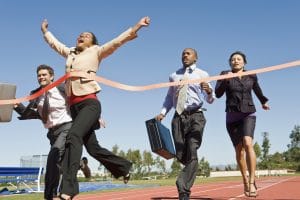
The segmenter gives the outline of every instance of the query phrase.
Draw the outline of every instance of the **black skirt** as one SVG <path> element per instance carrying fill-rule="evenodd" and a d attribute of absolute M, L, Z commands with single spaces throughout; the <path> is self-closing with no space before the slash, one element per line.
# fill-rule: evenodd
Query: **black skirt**
<path fill-rule="evenodd" d="M 234 146 L 236 146 L 243 141 L 243 137 L 246 136 L 254 137 L 254 133 L 256 121 L 256 116 L 250 115 L 249 115 L 239 120 L 234 122 L 230 122 L 226 123 L 226 127 L 229 135 Z"/>

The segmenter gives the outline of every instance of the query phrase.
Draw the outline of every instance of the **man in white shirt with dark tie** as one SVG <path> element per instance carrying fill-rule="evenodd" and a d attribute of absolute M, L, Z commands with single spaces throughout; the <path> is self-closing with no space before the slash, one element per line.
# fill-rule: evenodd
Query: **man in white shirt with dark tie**
<path fill-rule="evenodd" d="M 169 89 L 160 114 L 156 116 L 157 120 L 161 121 L 172 108 L 177 109 L 172 120 L 172 133 L 176 151 L 177 160 L 182 163 L 184 167 L 178 176 L 176 183 L 180 200 L 189 200 L 192 186 L 196 177 L 196 173 L 198 168 L 198 160 L 197 151 L 201 144 L 203 132 L 205 126 L 206 120 L 203 113 L 206 110 L 202 107 L 204 100 L 210 104 L 214 101 L 215 97 L 214 93 L 210 84 L 205 82 L 197 83 L 178 86 L 171 86 Z M 170 75 L 169 80 L 172 82 L 184 80 L 199 79 L 208 77 L 208 73 L 196 67 L 196 62 L 198 58 L 196 50 L 189 48 L 185 48 L 182 53 L 182 60 L 183 66 L 175 72 Z"/>
<path fill-rule="evenodd" d="M 60 170 L 59 168 L 61 164 L 65 151 L 66 140 L 72 124 L 72 120 L 67 101 L 67 96 L 65 93 L 65 88 L 63 84 L 49 90 L 44 94 L 30 102 L 26 107 L 22 104 L 16 105 L 14 109 L 22 116 L 18 118 L 22 120 L 31 119 L 41 119 L 44 125 L 44 127 L 48 129 L 47 137 L 49 138 L 51 147 L 48 156 L 46 169 L 45 182 L 44 198 L 48 200 L 53 199 L 57 194 L 59 184 Z M 88 153 L 102 164 L 107 170 L 111 172 L 113 176 L 118 177 L 122 174 L 127 174 L 133 164 L 131 162 L 115 154 L 99 145 L 98 141 L 94 132 L 92 136 L 84 139 L 83 140 L 84 145 Z M 42 88 L 54 82 L 54 70 L 50 66 L 44 65 L 40 65 L 37 69 L 37 77 L 40 87 L 32 91 L 31 94 L 38 92 Z M 90 176 L 90 171 L 86 163 L 80 167 L 84 174 L 84 175 L 89 174 L 87 178 Z M 124 183 L 128 183 L 130 176 L 126 177 L 123 177 Z M 46 109 L 48 113 L 45 113 Z"/>
<path fill-rule="evenodd" d="M 60 172 L 59 166 L 62 160 L 63 155 L 65 150 L 65 143 L 68 132 L 72 124 L 72 121 L 66 101 L 66 96 L 64 92 L 64 85 L 60 85 L 49 90 L 44 94 L 30 102 L 26 108 L 23 104 L 18 104 L 14 109 L 22 116 L 18 119 L 41 119 L 45 128 L 49 129 L 48 130 L 47 136 L 50 142 L 51 147 L 48 155 L 46 168 L 45 181 L 44 198 L 48 200 L 53 199 L 57 194 L 58 187 L 59 183 L 59 176 Z M 30 92 L 32 94 L 52 83 L 54 79 L 54 70 L 49 66 L 45 65 L 41 65 L 37 67 L 37 79 L 40 87 Z"/>

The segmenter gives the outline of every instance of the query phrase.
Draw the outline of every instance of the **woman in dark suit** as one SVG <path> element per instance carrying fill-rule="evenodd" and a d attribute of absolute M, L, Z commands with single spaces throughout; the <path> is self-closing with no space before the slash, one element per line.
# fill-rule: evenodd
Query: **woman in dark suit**
<path fill-rule="evenodd" d="M 244 195 L 251 197 L 257 197 L 257 189 L 255 183 L 256 157 L 252 142 L 253 140 L 256 118 L 255 113 L 256 111 L 252 96 L 252 89 L 258 98 L 264 110 L 268 110 L 270 109 L 267 103 L 268 99 L 263 94 L 258 82 L 257 75 L 248 75 L 246 76 L 242 76 L 229 79 L 220 80 L 216 82 L 215 93 L 217 98 L 221 98 L 225 92 L 226 96 L 226 126 L 227 130 L 235 149 L 237 162 L 243 178 L 244 188 Z M 238 73 L 245 71 L 245 65 L 247 62 L 245 54 L 239 51 L 230 54 L 229 63 L 231 67 L 231 71 L 222 71 L 221 74 Z M 247 170 L 248 168 L 249 178 L 247 176 Z"/>

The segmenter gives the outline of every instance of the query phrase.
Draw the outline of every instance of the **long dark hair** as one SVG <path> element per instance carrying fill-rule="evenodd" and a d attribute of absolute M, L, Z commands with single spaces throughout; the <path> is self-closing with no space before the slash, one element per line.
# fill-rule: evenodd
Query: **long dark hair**
<path fill-rule="evenodd" d="M 87 32 L 90 33 L 92 36 L 92 44 L 94 45 L 98 45 L 98 41 L 94 33 L 92 32 Z"/>

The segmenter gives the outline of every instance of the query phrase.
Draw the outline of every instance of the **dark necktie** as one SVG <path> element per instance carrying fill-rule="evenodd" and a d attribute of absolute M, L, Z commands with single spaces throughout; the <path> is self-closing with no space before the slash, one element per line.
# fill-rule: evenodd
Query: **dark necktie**
<path fill-rule="evenodd" d="M 49 104 L 48 92 L 46 92 L 45 95 L 44 102 L 42 110 L 42 120 L 44 124 L 47 123 L 48 118 Z"/>

